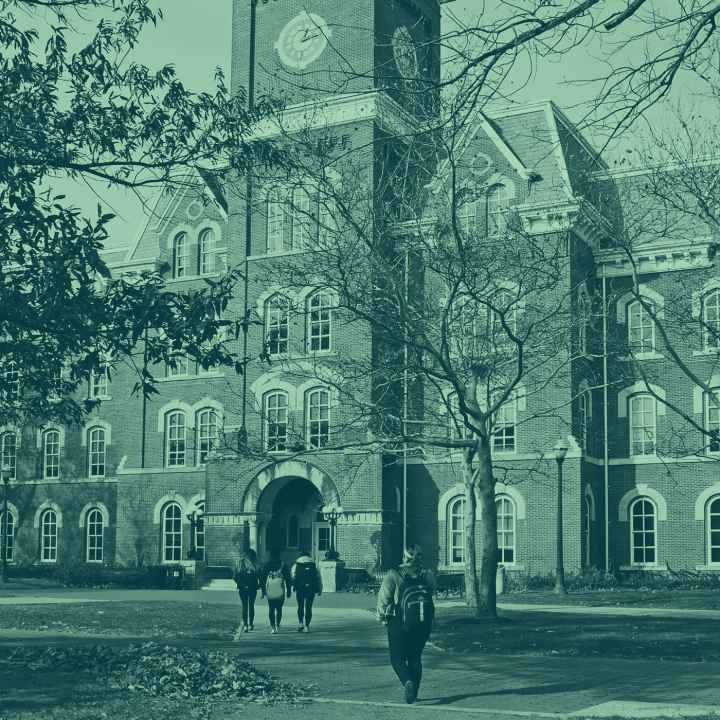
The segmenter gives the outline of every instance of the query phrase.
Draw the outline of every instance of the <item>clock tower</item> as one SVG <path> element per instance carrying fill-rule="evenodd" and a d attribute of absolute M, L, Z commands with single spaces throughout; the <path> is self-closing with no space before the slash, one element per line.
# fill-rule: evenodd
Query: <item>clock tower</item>
<path fill-rule="evenodd" d="M 440 0 L 283 0 L 256 0 L 255 75 L 258 96 L 266 93 L 292 104 L 325 97 L 367 92 L 382 89 L 396 95 L 404 90 L 422 94 L 423 86 L 434 85 L 439 77 L 440 59 L 439 54 Z M 233 18 L 233 54 L 232 77 L 234 87 L 248 87 L 251 0 L 235 0 Z"/>

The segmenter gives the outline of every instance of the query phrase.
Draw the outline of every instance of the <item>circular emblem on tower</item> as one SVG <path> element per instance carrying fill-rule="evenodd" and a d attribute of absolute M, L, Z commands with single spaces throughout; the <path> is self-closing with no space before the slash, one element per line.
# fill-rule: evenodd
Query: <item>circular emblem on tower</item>
<path fill-rule="evenodd" d="M 407 27 L 403 26 L 399 26 L 394 32 L 392 40 L 392 45 L 395 63 L 401 76 L 406 79 L 415 79 L 418 75 L 418 61 L 416 48 L 411 35 Z"/>
<path fill-rule="evenodd" d="M 282 63 L 289 67 L 296 69 L 304 69 L 319 58 L 325 49 L 331 36 L 331 31 L 326 21 L 319 15 L 304 11 L 286 23 L 275 44 L 275 48 Z"/>

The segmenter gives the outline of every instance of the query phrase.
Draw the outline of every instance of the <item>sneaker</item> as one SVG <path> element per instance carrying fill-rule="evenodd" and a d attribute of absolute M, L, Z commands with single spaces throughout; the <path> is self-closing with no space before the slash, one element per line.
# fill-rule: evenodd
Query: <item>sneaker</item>
<path fill-rule="evenodd" d="M 248 629 L 250 630 L 248 631 L 253 631 L 254 627 L 253 624 L 250 624 Z"/>
<path fill-rule="evenodd" d="M 271 629 L 271 634 L 277 634 L 277 629 L 274 625 Z"/>
<path fill-rule="evenodd" d="M 300 624 L 297 630 L 299 631 L 297 632 L 304 632 L 304 626 Z"/>
<path fill-rule="evenodd" d="M 243 633 L 247 633 L 248 631 L 248 627 L 246 624 L 242 629 Z"/>
<path fill-rule="evenodd" d="M 240 630 L 237 630 L 233 635 L 233 641 L 236 642 L 240 640 L 240 634 L 241 636 Z"/>
<path fill-rule="evenodd" d="M 309 626 L 305 625 L 307 626 L 304 626 L 303 631 L 305 633 L 309 633 Z"/>
<path fill-rule="evenodd" d="M 416 696 L 416 689 L 414 683 L 409 679 L 404 685 L 404 691 L 405 701 L 407 704 L 411 704 L 415 702 Z"/>

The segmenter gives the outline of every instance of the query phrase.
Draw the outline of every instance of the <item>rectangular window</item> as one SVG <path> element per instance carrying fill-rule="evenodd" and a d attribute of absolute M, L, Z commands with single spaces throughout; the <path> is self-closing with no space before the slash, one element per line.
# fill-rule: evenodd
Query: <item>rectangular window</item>
<path fill-rule="evenodd" d="M 3 374 L 5 385 L 5 394 L 8 402 L 17 402 L 20 397 L 20 372 L 17 364 L 13 359 L 4 364 Z"/>
<path fill-rule="evenodd" d="M 635 353 L 646 353 L 653 352 L 655 348 L 655 340 L 654 335 L 655 325 L 652 317 L 650 313 L 639 301 L 634 301 L 628 307 L 628 328 L 630 349 Z M 648 303 L 653 309 L 655 307 Z"/>
<path fill-rule="evenodd" d="M 496 414 L 493 433 L 492 437 L 493 441 L 493 450 L 497 452 L 514 452 L 516 448 L 516 426 L 517 422 L 516 413 L 516 402 L 514 399 L 509 401 L 504 405 L 499 408 Z"/>
<path fill-rule="evenodd" d="M 327 446 L 329 442 L 329 393 L 325 390 L 316 390 L 308 394 L 307 421 L 307 428 L 308 446 L 313 449 L 317 449 Z"/>
<path fill-rule="evenodd" d="M 1 456 L 0 461 L 3 468 L 7 468 L 10 479 L 15 479 L 16 475 L 17 435 L 13 432 L 8 432 L 3 434 L 0 439 L 1 445 Z"/>
<path fill-rule="evenodd" d="M 283 393 L 270 393 L 266 398 L 265 404 L 266 432 L 266 449 L 271 452 L 278 451 L 285 451 L 287 447 L 288 423 L 288 397 Z"/>
<path fill-rule="evenodd" d="M 331 296 L 327 293 L 318 293 L 311 298 L 309 305 L 309 314 L 308 343 L 310 352 L 330 351 L 331 347 L 331 325 L 332 321 Z"/>
<path fill-rule="evenodd" d="M 60 453 L 59 434 L 57 431 L 47 431 L 43 437 L 44 478 L 49 479 L 59 478 L 59 463 Z"/>
<path fill-rule="evenodd" d="M 90 380 L 90 399 L 99 399 L 109 397 L 109 365 L 103 364 L 96 370 L 91 371 Z"/>
<path fill-rule="evenodd" d="M 655 451 L 655 399 L 648 395 L 638 395 L 630 398 L 631 455 L 635 456 L 644 455 L 652 455 Z"/>
<path fill-rule="evenodd" d="M 201 465 L 205 464 L 207 458 L 217 441 L 217 417 L 215 412 L 211 410 L 205 410 L 198 413 L 197 420 L 197 445 L 198 451 L 197 463 Z"/>
<path fill-rule="evenodd" d="M 15 518 L 9 511 L 6 515 L 0 511 L 0 548 L 2 548 L 4 542 L 5 554 L 5 558 L 7 562 L 13 562 L 14 558 L 15 524 Z M 3 556 L 0 551 L 0 558 Z M 5 524 L 7 521 L 7 529 Z"/>
<path fill-rule="evenodd" d="M 268 195 L 267 206 L 267 254 L 282 252 L 286 249 L 285 244 L 285 234 L 284 230 L 285 218 L 285 204 L 279 191 L 273 191 Z"/>
<path fill-rule="evenodd" d="M 279 302 L 268 304 L 266 312 L 266 332 L 268 353 L 272 356 L 282 355 L 287 354 L 288 350 L 289 326 L 289 314 L 287 305 Z"/>
<path fill-rule="evenodd" d="M 312 206 L 312 199 L 310 193 L 304 188 L 299 187 L 293 192 L 292 233 L 292 250 L 306 250 L 314 248 L 314 234 L 317 227 L 317 221 Z"/>
<path fill-rule="evenodd" d="M 712 394 L 706 394 L 706 429 L 710 436 L 708 447 L 709 452 L 720 452 L 720 406 L 719 397 L 720 389 L 716 389 Z"/>
<path fill-rule="evenodd" d="M 166 362 L 166 377 L 173 378 L 186 377 L 189 373 L 189 362 L 187 357 L 183 355 L 174 355 L 171 362 Z"/>
<path fill-rule="evenodd" d="M 97 428 L 89 432 L 89 471 L 90 477 L 105 477 L 105 458 L 106 454 L 105 445 L 105 431 Z"/>

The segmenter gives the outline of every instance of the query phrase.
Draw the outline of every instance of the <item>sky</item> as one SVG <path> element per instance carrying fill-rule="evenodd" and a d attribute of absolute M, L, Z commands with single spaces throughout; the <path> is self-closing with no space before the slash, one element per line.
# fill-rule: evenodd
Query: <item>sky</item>
<path fill-rule="evenodd" d="M 164 20 L 155 28 L 147 28 L 144 32 L 136 59 L 153 67 L 169 63 L 174 65 L 178 76 L 189 89 L 200 91 L 212 88 L 215 68 L 222 67 L 229 81 L 230 67 L 232 0 L 153 0 L 154 5 L 163 10 Z M 532 82 L 522 88 L 516 98 L 528 102 L 543 99 L 553 99 L 575 122 L 583 116 L 583 104 L 594 95 L 594 89 L 582 81 L 603 71 L 602 58 L 610 48 L 597 45 L 562 60 L 548 61 L 533 68 Z M 94 209 L 98 201 L 118 215 L 112 224 L 109 245 L 129 245 L 144 224 L 144 212 L 136 198 L 122 191 L 95 185 L 92 191 L 79 187 L 73 197 L 82 209 Z M 481 0 L 456 0 L 443 8 L 445 13 L 451 13 L 462 20 L 469 21 L 477 14 Z M 451 26 L 452 18 L 445 14 L 444 31 Z"/>

